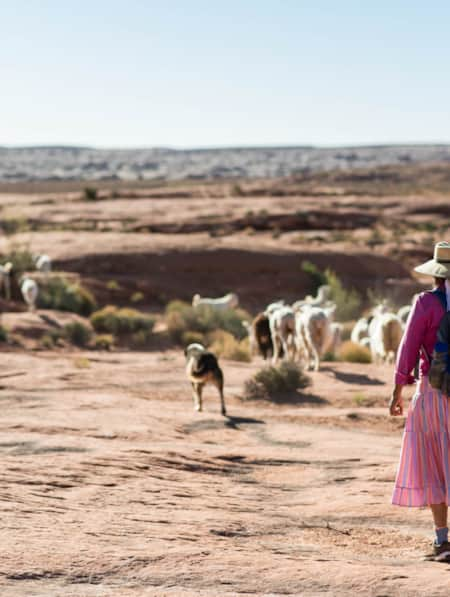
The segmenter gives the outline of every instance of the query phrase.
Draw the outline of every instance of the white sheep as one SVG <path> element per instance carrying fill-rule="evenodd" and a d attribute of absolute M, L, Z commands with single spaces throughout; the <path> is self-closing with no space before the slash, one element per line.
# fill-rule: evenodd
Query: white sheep
<path fill-rule="evenodd" d="M 20 283 L 20 287 L 22 295 L 26 304 L 27 304 L 30 311 L 34 311 L 36 307 L 36 303 L 39 293 L 39 289 L 36 281 L 30 278 L 26 277 L 21 279 Z"/>
<path fill-rule="evenodd" d="M 299 357 L 303 354 L 306 358 L 307 364 L 307 369 L 312 369 L 318 372 L 320 365 L 320 358 L 324 353 L 332 338 L 331 325 L 335 309 L 329 309 L 329 310 L 311 306 L 305 306 L 297 310 L 295 326 L 296 330 L 296 335 L 295 333 L 297 353 Z"/>
<path fill-rule="evenodd" d="M 13 265 L 10 261 L 5 264 L 0 266 L 0 291 L 4 293 L 6 300 L 11 300 L 11 280 Z"/>
<path fill-rule="evenodd" d="M 282 306 L 272 311 L 269 315 L 269 323 L 273 346 L 273 352 L 272 363 L 277 364 L 282 348 L 285 358 L 295 357 L 295 314 L 293 310 L 290 306 Z"/>
<path fill-rule="evenodd" d="M 198 294 L 195 294 L 192 300 L 192 306 L 195 307 L 202 305 L 206 305 L 211 307 L 213 309 L 219 311 L 235 308 L 238 306 L 239 302 L 238 296 L 234 293 L 230 293 L 222 297 L 216 298 L 212 298 L 202 297 Z"/>

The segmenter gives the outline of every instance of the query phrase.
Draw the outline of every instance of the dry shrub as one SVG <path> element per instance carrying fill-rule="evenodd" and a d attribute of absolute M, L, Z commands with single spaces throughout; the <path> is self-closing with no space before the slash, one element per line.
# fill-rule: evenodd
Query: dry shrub
<path fill-rule="evenodd" d="M 78 358 L 74 359 L 73 364 L 76 368 L 83 369 L 87 369 L 91 367 L 91 363 L 89 359 L 85 357 L 76 357 Z"/>
<path fill-rule="evenodd" d="M 134 334 L 141 331 L 149 333 L 153 330 L 155 319 L 150 316 L 133 309 L 125 308 L 119 308 L 109 305 L 92 314 L 90 320 L 96 332 L 113 334 L 115 336 L 127 334 Z"/>
<path fill-rule="evenodd" d="M 217 330 L 208 336 L 208 340 L 210 344 L 208 348 L 218 356 L 227 359 L 236 361 L 247 362 L 251 362 L 248 339 L 246 339 L 239 341 L 231 334 L 222 330 Z"/>
<path fill-rule="evenodd" d="M 284 396 L 289 393 L 293 393 L 300 389 L 307 387 L 310 383 L 310 379 L 306 376 L 301 368 L 295 363 L 284 361 L 278 368 L 271 366 L 265 367 L 257 372 L 254 376 L 246 381 L 244 387 L 244 399 L 249 400 L 275 400 Z"/>
<path fill-rule="evenodd" d="M 173 340 L 179 343 L 183 343 L 183 336 L 188 332 L 194 332 L 199 334 L 206 335 L 217 330 L 223 330 L 229 333 L 238 340 L 244 339 L 247 334 L 241 323 L 245 319 L 250 319 L 250 317 L 245 311 L 238 309 L 231 309 L 223 311 L 217 311 L 206 305 L 201 305 L 195 308 L 189 304 L 178 300 L 169 303 L 166 309 L 166 321 L 169 334 Z"/>
<path fill-rule="evenodd" d="M 182 334 L 182 343 L 184 346 L 188 346 L 190 344 L 195 343 L 199 343 L 203 345 L 205 345 L 207 342 L 204 335 L 198 332 L 187 331 Z"/>
<path fill-rule="evenodd" d="M 113 335 L 109 334 L 99 334 L 101 335 L 96 335 L 94 341 L 94 347 L 99 350 L 106 350 L 108 351 L 112 349 L 114 345 L 114 339 Z"/>
<path fill-rule="evenodd" d="M 89 342 L 92 336 L 92 332 L 89 327 L 80 322 L 72 322 L 64 326 L 64 334 L 65 338 L 73 344 L 81 347 L 85 347 Z"/>
<path fill-rule="evenodd" d="M 363 346 L 354 343 L 350 341 L 347 341 L 343 343 L 338 352 L 339 360 L 344 361 L 358 363 L 371 363 L 371 354 L 369 349 Z"/>

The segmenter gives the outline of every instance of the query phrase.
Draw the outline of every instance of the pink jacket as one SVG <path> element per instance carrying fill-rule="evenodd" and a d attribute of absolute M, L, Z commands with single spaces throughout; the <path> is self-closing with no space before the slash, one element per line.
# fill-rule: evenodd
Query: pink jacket
<path fill-rule="evenodd" d="M 416 301 L 409 316 L 397 355 L 394 379 L 395 384 L 402 385 L 414 383 L 414 378 L 412 374 L 418 358 L 420 355 L 420 377 L 427 375 L 430 367 L 429 361 L 423 353 L 423 347 L 425 347 L 426 352 L 430 357 L 433 351 L 440 322 L 445 312 L 443 306 L 438 297 L 434 296 L 429 292 L 422 292 Z"/>

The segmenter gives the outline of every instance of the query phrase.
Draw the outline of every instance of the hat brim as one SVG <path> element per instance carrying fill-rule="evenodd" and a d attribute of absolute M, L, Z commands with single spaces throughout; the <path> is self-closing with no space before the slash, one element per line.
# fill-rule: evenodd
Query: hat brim
<path fill-rule="evenodd" d="M 435 277 L 446 278 L 450 278 L 450 264 L 447 266 L 432 259 L 414 268 L 414 271 L 421 274 L 429 275 Z"/>

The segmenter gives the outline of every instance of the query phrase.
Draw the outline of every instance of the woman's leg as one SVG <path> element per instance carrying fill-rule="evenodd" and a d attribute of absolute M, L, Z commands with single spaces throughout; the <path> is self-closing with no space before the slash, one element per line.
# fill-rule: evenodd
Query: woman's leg
<path fill-rule="evenodd" d="M 447 527 L 448 513 L 448 506 L 443 503 L 439 504 L 432 504 L 431 509 L 435 526 L 437 528 Z"/>
<path fill-rule="evenodd" d="M 448 541 L 448 530 L 447 526 L 448 514 L 448 508 L 446 504 L 443 503 L 431 505 L 431 509 L 435 526 L 436 537 L 435 544 L 439 545 L 443 544 L 447 545 Z"/>

